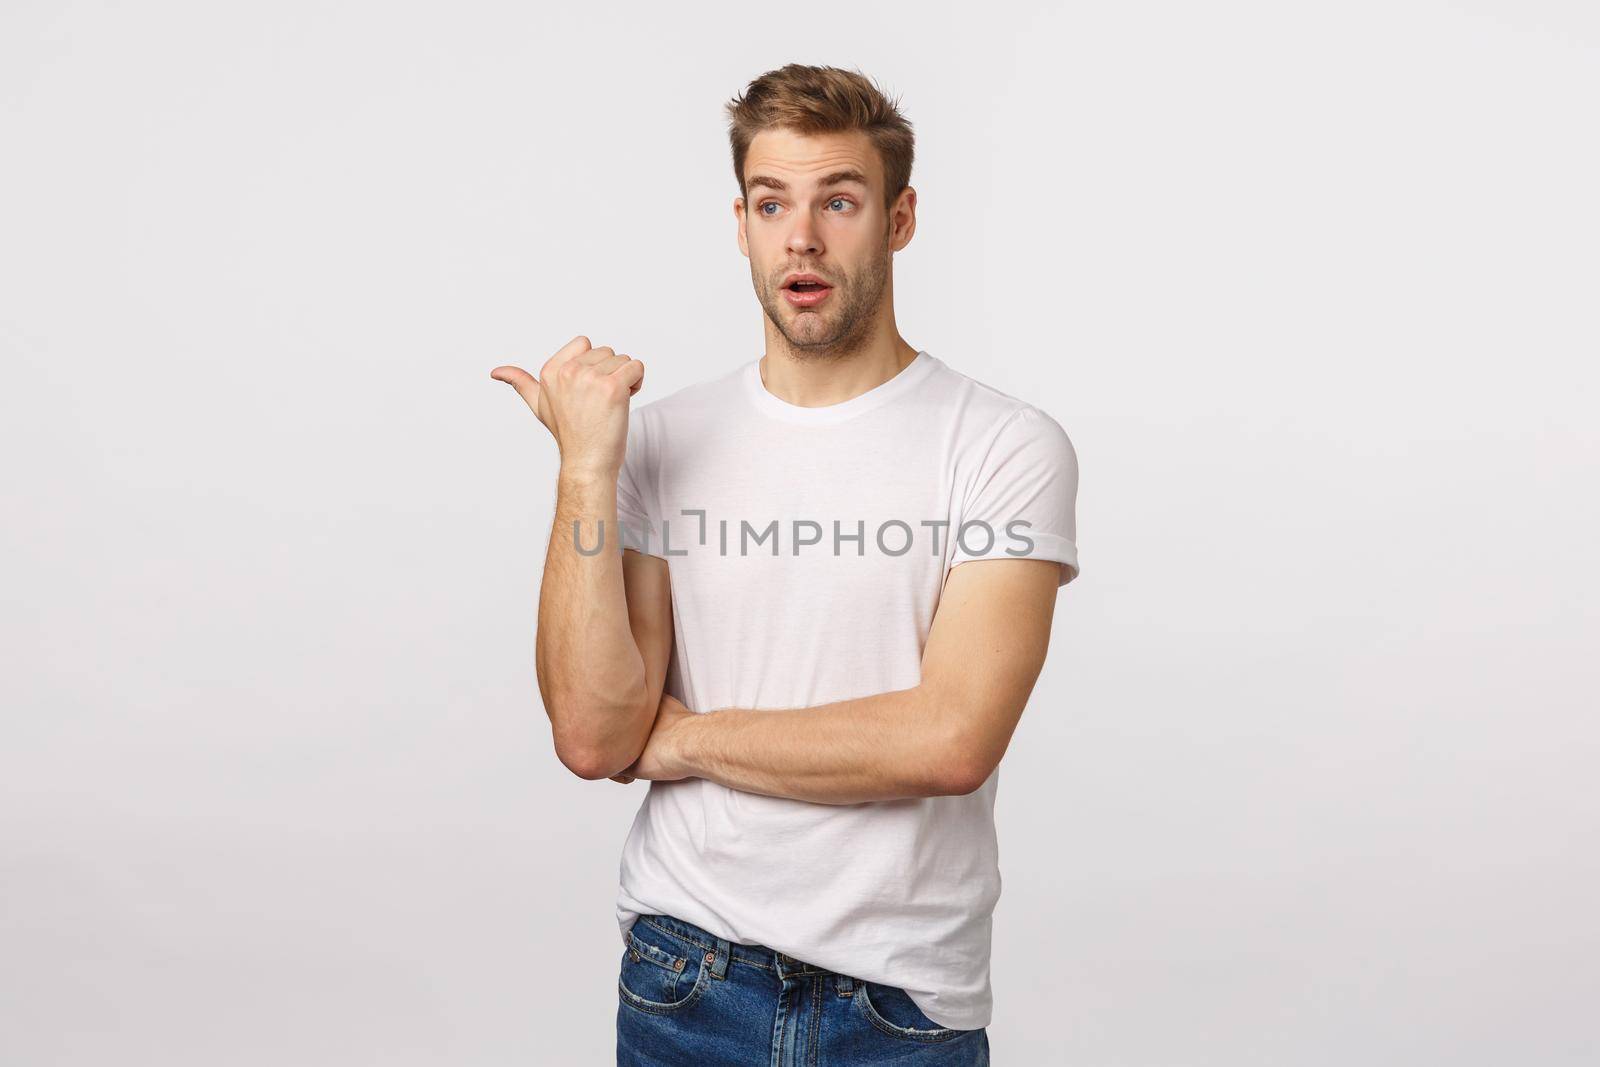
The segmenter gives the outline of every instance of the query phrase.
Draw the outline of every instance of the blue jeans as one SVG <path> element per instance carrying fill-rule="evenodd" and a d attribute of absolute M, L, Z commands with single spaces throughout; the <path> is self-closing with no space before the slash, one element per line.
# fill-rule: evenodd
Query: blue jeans
<path fill-rule="evenodd" d="M 622 950 L 618 988 L 617 1067 L 853 1067 L 876 1064 L 939 1067 L 989 1067 L 987 1028 L 953 1029 L 938 1026 L 920 1011 L 903 989 L 861 980 L 816 967 L 764 946 L 733 943 L 674 916 L 655 914 L 641 916 L 629 932 L 629 945 Z"/>

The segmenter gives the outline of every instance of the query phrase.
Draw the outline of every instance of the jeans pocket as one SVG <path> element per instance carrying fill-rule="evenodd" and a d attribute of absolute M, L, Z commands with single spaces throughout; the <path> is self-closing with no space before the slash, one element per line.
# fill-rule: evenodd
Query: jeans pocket
<path fill-rule="evenodd" d="M 955 1039 L 974 1031 L 943 1027 L 928 1018 L 902 988 L 856 979 L 853 998 L 859 1010 L 875 1028 L 894 1037 L 925 1043 L 937 1043 Z"/>
<path fill-rule="evenodd" d="M 681 1010 L 700 996 L 708 979 L 708 963 L 699 947 L 649 923 L 642 917 L 637 919 L 628 934 L 620 965 L 618 991 L 622 1001 L 640 1010 L 657 1014 L 667 1014 Z"/>

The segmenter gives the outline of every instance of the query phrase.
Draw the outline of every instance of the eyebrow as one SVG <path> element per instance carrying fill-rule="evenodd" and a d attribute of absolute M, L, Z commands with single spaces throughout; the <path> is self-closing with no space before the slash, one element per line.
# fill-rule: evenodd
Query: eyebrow
<path fill-rule="evenodd" d="M 826 175 L 818 182 L 819 186 L 827 187 L 847 183 L 855 183 L 865 187 L 869 184 L 864 173 L 854 169 L 842 169 Z M 747 181 L 747 188 L 753 188 L 758 185 L 765 186 L 780 192 L 786 192 L 790 189 L 787 183 L 775 177 L 764 175 L 753 175 Z"/>

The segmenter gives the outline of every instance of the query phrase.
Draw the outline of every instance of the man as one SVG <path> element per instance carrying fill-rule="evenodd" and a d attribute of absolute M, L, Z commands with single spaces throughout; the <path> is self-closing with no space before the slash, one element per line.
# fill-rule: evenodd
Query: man
<path fill-rule="evenodd" d="M 641 362 L 577 336 L 544 364 L 538 379 L 515 367 L 497 368 L 555 435 L 561 454 L 555 519 L 541 589 L 536 668 L 560 760 L 581 778 L 650 782 L 621 857 L 618 1058 L 622 1064 L 987 1064 L 991 917 L 1000 889 L 993 811 L 999 764 L 1045 659 L 1057 589 L 1076 575 L 1074 449 L 1058 422 L 1039 408 L 975 381 L 898 335 L 891 263 L 915 233 L 911 126 L 858 72 L 793 65 L 763 75 L 730 105 L 738 235 L 765 318 L 765 355 L 628 413 L 645 373 Z"/>

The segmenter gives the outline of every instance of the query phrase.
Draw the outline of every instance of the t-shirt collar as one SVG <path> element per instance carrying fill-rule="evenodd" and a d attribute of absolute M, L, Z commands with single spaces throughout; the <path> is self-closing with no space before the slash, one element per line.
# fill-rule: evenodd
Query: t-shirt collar
<path fill-rule="evenodd" d="M 938 361 L 925 350 L 919 350 L 913 360 L 892 377 L 869 390 L 837 404 L 811 407 L 791 404 L 768 391 L 761 379 L 759 358 L 746 363 L 743 374 L 747 394 L 756 407 L 767 415 L 789 422 L 815 425 L 836 423 L 874 409 L 902 395 L 930 372 Z"/>

